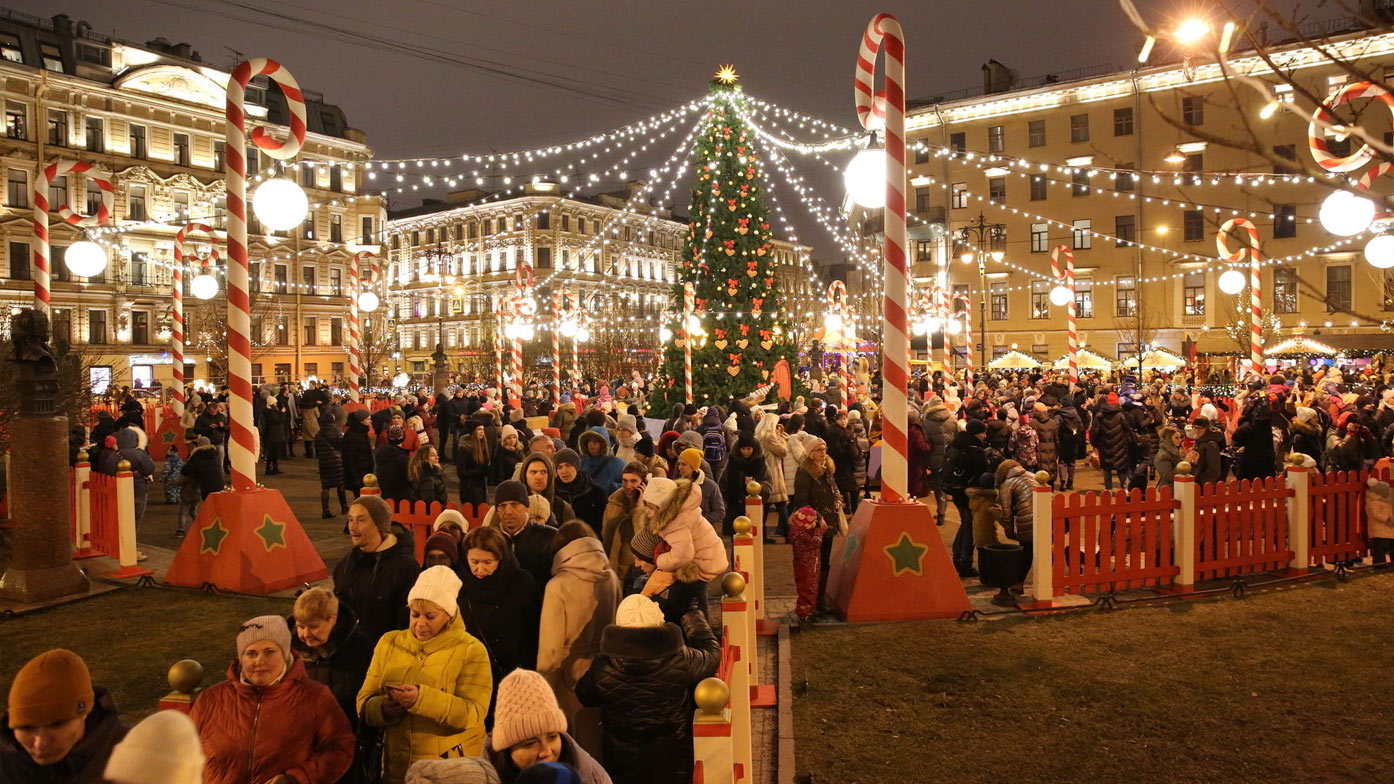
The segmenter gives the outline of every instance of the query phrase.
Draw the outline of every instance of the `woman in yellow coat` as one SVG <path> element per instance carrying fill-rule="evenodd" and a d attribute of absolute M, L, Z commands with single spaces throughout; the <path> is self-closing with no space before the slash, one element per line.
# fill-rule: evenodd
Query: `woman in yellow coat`
<path fill-rule="evenodd" d="M 478 756 L 482 753 L 492 685 L 490 665 L 484 645 L 466 632 L 456 604 L 462 582 L 448 566 L 435 566 L 422 572 L 409 594 L 410 628 L 386 633 L 378 642 L 363 685 L 357 696 L 357 709 L 369 725 L 384 729 L 383 780 L 395 784 L 403 782 L 412 761 Z"/>

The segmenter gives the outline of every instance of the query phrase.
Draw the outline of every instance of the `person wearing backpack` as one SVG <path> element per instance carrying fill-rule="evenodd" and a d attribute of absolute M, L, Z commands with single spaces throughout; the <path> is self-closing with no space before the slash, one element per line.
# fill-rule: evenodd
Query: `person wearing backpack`
<path fill-rule="evenodd" d="M 944 463 L 944 484 L 959 514 L 959 528 L 952 543 L 951 554 L 958 575 L 963 578 L 978 576 L 973 566 L 974 548 L 971 504 L 966 491 L 970 484 L 988 470 L 985 448 L 986 438 L 986 426 L 981 420 L 969 419 L 963 430 L 955 435 L 946 452 Z"/>
<path fill-rule="evenodd" d="M 701 435 L 703 458 L 712 468 L 712 478 L 719 481 L 723 473 L 728 458 L 729 446 L 728 436 L 723 424 L 722 411 L 719 407 L 713 406 L 708 409 L 699 431 Z"/>

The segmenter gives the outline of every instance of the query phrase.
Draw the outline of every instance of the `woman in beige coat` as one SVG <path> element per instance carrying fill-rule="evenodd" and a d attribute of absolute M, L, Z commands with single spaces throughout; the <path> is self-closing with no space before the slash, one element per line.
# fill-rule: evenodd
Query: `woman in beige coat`
<path fill-rule="evenodd" d="M 576 741 L 593 756 L 601 754 L 602 738 L 599 709 L 583 707 L 575 696 L 575 685 L 588 670 L 599 650 L 603 629 L 613 622 L 622 591 L 620 579 L 611 568 L 602 543 L 591 528 L 582 521 L 574 520 L 563 524 L 556 536 L 557 547 L 552 566 L 552 578 L 547 583 L 543 600 L 538 642 L 537 669 L 553 688 Z"/>
<path fill-rule="evenodd" d="M 755 437 L 764 455 L 770 479 L 767 505 L 773 506 L 778 515 L 778 528 L 780 535 L 787 537 L 790 511 L 788 502 L 789 494 L 784 468 L 785 461 L 789 448 L 789 436 L 785 433 L 777 415 L 766 413 L 756 422 Z M 764 541 L 771 542 L 770 531 L 764 530 Z"/>

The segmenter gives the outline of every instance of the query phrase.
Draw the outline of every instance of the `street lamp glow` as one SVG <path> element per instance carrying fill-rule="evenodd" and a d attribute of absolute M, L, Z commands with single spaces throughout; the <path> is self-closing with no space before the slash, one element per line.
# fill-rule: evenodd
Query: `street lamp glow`
<path fill-rule="evenodd" d="M 1050 290 L 1049 295 L 1049 299 L 1052 305 L 1057 306 L 1065 306 L 1071 299 L 1070 292 L 1065 286 L 1057 285 Z"/>
<path fill-rule="evenodd" d="M 65 263 L 70 271 L 75 275 L 86 278 L 99 274 L 106 268 L 108 261 L 106 251 L 97 243 L 87 240 L 82 240 L 69 246 L 65 254 Z"/>
<path fill-rule="evenodd" d="M 1343 190 L 1337 190 L 1324 199 L 1319 210 L 1319 219 L 1321 224 L 1329 233 L 1341 236 L 1351 236 L 1366 230 L 1375 216 L 1376 208 L 1372 201 Z"/>
<path fill-rule="evenodd" d="M 828 333 L 833 333 L 840 334 L 844 326 L 844 321 L 842 315 L 835 313 L 826 314 L 824 321 L 825 329 Z"/>
<path fill-rule="evenodd" d="M 590 341 L 591 336 L 590 329 L 583 325 L 578 328 L 576 333 L 575 340 L 582 343 Z"/>
<path fill-rule="evenodd" d="M 265 227 L 277 231 L 290 230 L 303 222 L 309 208 L 308 199 L 300 186 L 290 180 L 278 178 L 268 180 L 257 188 L 253 195 L 252 204 L 254 214 Z"/>
<path fill-rule="evenodd" d="M 673 334 L 669 327 L 660 327 L 659 334 L 660 342 L 665 344 L 669 342 L 673 339 Z"/>
<path fill-rule="evenodd" d="M 693 314 L 688 316 L 686 323 L 688 333 L 693 335 L 704 334 L 700 319 L 697 315 Z"/>
<path fill-rule="evenodd" d="M 1178 27 L 1174 34 L 1175 39 L 1180 43 L 1186 46 L 1192 46 L 1209 33 L 1210 27 L 1203 19 L 1193 18 L 1185 21 Z"/>
<path fill-rule="evenodd" d="M 406 372 L 399 372 L 393 379 L 393 386 L 396 388 L 404 388 L 408 385 L 410 378 Z"/>
<path fill-rule="evenodd" d="M 566 318 L 559 323 L 558 330 L 560 335 L 564 337 L 571 338 L 576 335 L 578 326 L 576 320 L 571 318 Z"/>
<path fill-rule="evenodd" d="M 196 298 L 203 300 L 208 300 L 214 298 L 218 292 L 218 285 L 216 277 L 205 270 L 191 280 L 191 291 Z"/>
<path fill-rule="evenodd" d="M 1364 256 L 1368 263 L 1379 269 L 1387 269 L 1394 266 L 1394 235 L 1388 234 L 1380 234 L 1369 241 L 1364 248 Z"/>
<path fill-rule="evenodd" d="M 1232 295 L 1237 294 L 1243 290 L 1246 281 L 1244 273 L 1236 269 L 1231 269 L 1224 272 L 1219 276 L 1218 285 L 1221 291 L 1226 294 Z"/>
<path fill-rule="evenodd" d="M 358 298 L 358 308 L 364 312 L 369 313 L 374 312 L 379 306 L 380 302 L 378 297 L 373 291 L 365 291 L 360 294 Z"/>
<path fill-rule="evenodd" d="M 962 323 L 957 319 L 950 319 L 946 326 L 946 332 L 951 335 L 956 335 L 962 332 Z"/>
<path fill-rule="evenodd" d="M 844 183 L 848 193 L 854 202 L 868 209 L 884 208 L 886 191 L 886 157 L 883 149 L 876 147 L 860 150 L 844 170 Z"/>

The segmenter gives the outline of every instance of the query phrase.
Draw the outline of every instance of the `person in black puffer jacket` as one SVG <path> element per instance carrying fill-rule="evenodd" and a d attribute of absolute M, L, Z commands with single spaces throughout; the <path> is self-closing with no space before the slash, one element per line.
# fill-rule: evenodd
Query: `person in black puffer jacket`
<path fill-rule="evenodd" d="M 964 429 L 956 434 L 950 444 L 945 461 L 945 483 L 959 515 L 960 526 L 951 547 L 951 555 L 959 577 L 972 577 L 978 575 L 973 565 L 975 550 L 973 543 L 973 531 L 971 506 L 966 491 L 970 483 L 985 473 L 994 470 L 989 464 L 985 447 L 986 426 L 981 420 L 969 419 Z"/>
<path fill-rule="evenodd" d="M 206 437 L 200 436 L 187 461 L 181 470 L 181 475 L 192 477 L 200 493 L 200 500 L 206 499 L 209 494 L 221 491 L 224 486 L 224 476 L 216 448 L 210 444 Z"/>
<path fill-rule="evenodd" d="M 734 534 L 733 523 L 736 517 L 746 515 L 747 482 L 753 480 L 762 485 L 761 495 L 769 495 L 764 489 L 769 486 L 770 478 L 764 454 L 753 435 L 740 433 L 728 458 L 726 469 L 718 484 L 725 503 L 723 534 L 729 536 Z M 830 443 L 828 447 L 829 457 L 834 457 L 834 464 L 840 469 L 842 465 L 833 454 L 832 447 Z"/>
<path fill-rule="evenodd" d="M 702 613 L 695 606 L 682 617 L 682 626 L 663 622 L 663 613 L 650 598 L 635 594 L 622 601 L 616 613 L 616 622 L 603 630 L 599 653 L 575 687 L 581 704 L 602 709 L 604 761 L 614 784 L 687 784 L 693 780 L 693 764 L 691 691 L 697 682 L 716 673 L 720 659 L 720 646 Z"/>
<path fill-rule="evenodd" d="M 554 486 L 554 497 L 569 504 L 576 518 L 585 522 L 596 531 L 602 530 L 605 510 L 608 500 L 604 493 L 584 471 L 580 470 L 580 457 L 575 451 L 568 448 L 558 451 L 554 458 L 556 476 Z M 558 524 L 567 522 L 559 519 Z"/>
<path fill-rule="evenodd" d="M 349 414 L 345 431 L 340 443 L 340 451 L 343 467 L 345 489 L 356 495 L 361 491 L 365 474 L 374 473 L 373 448 L 368 427 L 369 413 L 366 409 L 358 409 Z"/>
<path fill-rule="evenodd" d="M 333 516 L 329 507 L 330 490 L 336 491 L 342 514 L 347 514 L 348 509 L 346 501 L 344 464 L 341 453 L 343 436 L 333 414 L 326 412 L 319 415 L 319 430 L 315 437 L 315 444 L 321 488 L 322 518 L 327 519 Z"/>
<path fill-rule="evenodd" d="M 382 498 L 392 501 L 411 500 L 413 491 L 408 475 L 408 469 L 410 454 L 402 445 L 405 440 L 405 431 L 402 426 L 394 425 L 387 430 L 387 443 L 377 448 L 374 454 L 376 473 Z"/>
<path fill-rule="evenodd" d="M 415 559 L 413 538 L 404 527 L 391 521 L 391 511 L 387 503 L 377 496 L 359 497 L 349 508 L 348 532 L 354 547 L 333 569 L 334 594 L 355 613 L 364 632 L 376 642 L 385 632 L 407 628 L 409 616 L 407 597 L 421 569 Z"/>
<path fill-rule="evenodd" d="M 481 527 L 469 531 L 460 547 L 465 563 L 461 571 L 463 582 L 458 601 L 460 616 L 469 633 L 483 642 L 488 653 L 493 676 L 488 722 L 491 726 L 498 685 L 507 674 L 518 668 L 535 670 L 543 593 L 532 575 L 521 567 L 503 534 L 497 529 Z"/>
<path fill-rule="evenodd" d="M 1098 407 L 1090 431 L 1090 440 L 1098 452 L 1100 466 L 1102 470 L 1105 490 L 1113 490 L 1113 477 L 1118 476 L 1121 484 L 1125 485 L 1134 468 L 1134 439 L 1131 423 L 1120 407 L 1117 393 L 1110 393 Z"/>
<path fill-rule="evenodd" d="M 826 439 L 829 457 L 833 459 L 835 467 L 835 479 L 843 498 L 844 506 L 849 517 L 854 513 L 860 499 L 855 476 L 856 467 L 861 457 L 856 441 L 849 427 L 849 420 L 847 411 L 836 411 L 829 420 Z"/>
<path fill-rule="evenodd" d="M 309 588 L 297 598 L 288 623 L 295 633 L 292 637 L 292 648 L 304 664 L 309 678 L 328 687 L 344 712 L 356 734 L 360 729 L 356 700 L 371 662 L 376 640 L 370 638 L 359 626 L 354 611 L 325 588 Z M 354 765 L 347 776 L 340 780 L 341 784 L 360 781 L 354 774 L 360 766 Z"/>
<path fill-rule="evenodd" d="M 1246 404 L 1232 437 L 1232 445 L 1242 450 L 1235 464 L 1235 478 L 1251 480 L 1274 476 L 1276 471 L 1276 460 L 1271 408 L 1265 395 L 1260 392 L 1254 394 Z"/>

